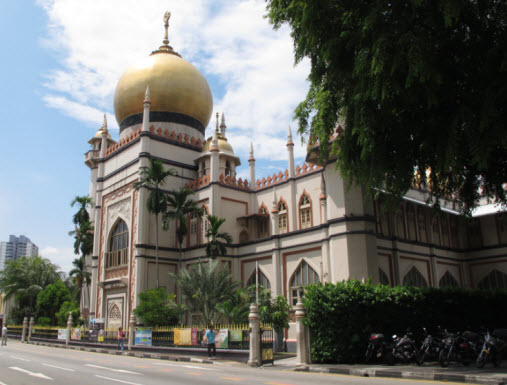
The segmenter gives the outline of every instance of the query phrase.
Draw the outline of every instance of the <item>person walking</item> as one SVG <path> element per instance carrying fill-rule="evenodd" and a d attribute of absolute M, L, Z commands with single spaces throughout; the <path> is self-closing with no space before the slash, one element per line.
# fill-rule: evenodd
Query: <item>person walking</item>
<path fill-rule="evenodd" d="M 204 339 L 207 344 L 208 348 L 208 353 L 209 359 L 216 359 L 216 351 L 215 338 L 215 334 L 213 325 L 210 325 L 209 330 L 206 331 Z M 213 355 L 212 357 L 211 353 L 213 349 Z"/>
<path fill-rule="evenodd" d="M 7 345 L 7 334 L 8 330 L 6 326 L 5 325 L 2 327 L 2 331 L 1 344 L 2 346 Z"/>
<path fill-rule="evenodd" d="M 118 342 L 117 349 L 119 352 L 119 350 L 123 351 L 124 349 L 124 335 L 123 328 L 121 327 L 119 327 L 118 332 L 118 336 L 117 334 Z"/>

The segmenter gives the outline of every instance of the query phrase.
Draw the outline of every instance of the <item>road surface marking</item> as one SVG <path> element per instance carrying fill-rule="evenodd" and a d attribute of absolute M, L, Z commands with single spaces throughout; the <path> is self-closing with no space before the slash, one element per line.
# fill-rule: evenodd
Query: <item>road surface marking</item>
<path fill-rule="evenodd" d="M 281 383 L 273 382 L 264 383 L 267 385 L 291 385 L 293 384 Z"/>
<path fill-rule="evenodd" d="M 122 383 L 132 385 L 141 385 L 141 384 L 125 381 L 117 379 L 111 378 L 106 377 L 98 375 L 95 375 L 96 377 L 108 380 Z"/>
<path fill-rule="evenodd" d="M 198 373 L 190 372 L 188 372 L 184 374 L 199 376 L 201 376 L 205 374 L 203 373 Z"/>
<path fill-rule="evenodd" d="M 187 365 L 183 365 L 164 363 L 154 363 L 154 365 L 158 365 L 175 367 L 182 368 L 189 368 L 193 369 L 208 370 L 215 371 L 218 369 L 214 369 L 197 366 Z"/>
<path fill-rule="evenodd" d="M 245 380 L 243 378 L 227 377 L 220 377 L 220 379 L 230 380 L 235 381 L 241 381 Z"/>
<path fill-rule="evenodd" d="M 41 373 L 34 373 L 27 370 L 16 367 L 9 367 L 10 369 L 22 372 L 27 374 L 31 376 L 46 379 L 53 380 L 53 379 Z"/>
<path fill-rule="evenodd" d="M 121 369 L 117 369 L 100 366 L 88 364 L 84 365 L 86 366 L 108 370 L 121 373 L 126 373 L 130 374 L 143 375 L 140 373 L 134 372 Z"/>
<path fill-rule="evenodd" d="M 150 366 L 138 365 L 134 366 L 137 368 L 152 368 Z"/>
<path fill-rule="evenodd" d="M 159 368 L 158 371 L 170 372 L 174 372 L 176 370 L 172 369 L 164 368 Z"/>
<path fill-rule="evenodd" d="M 30 360 L 14 356 L 9 356 L 12 358 L 17 359 L 23 361 L 29 362 Z"/>
<path fill-rule="evenodd" d="M 8 385 L 2 382 L 0 382 L 0 385 Z"/>
<path fill-rule="evenodd" d="M 56 366 L 49 364 L 43 363 L 43 365 L 48 366 L 50 367 L 59 369 L 67 371 L 76 371 L 73 369 L 65 368 L 57 366 Z"/>

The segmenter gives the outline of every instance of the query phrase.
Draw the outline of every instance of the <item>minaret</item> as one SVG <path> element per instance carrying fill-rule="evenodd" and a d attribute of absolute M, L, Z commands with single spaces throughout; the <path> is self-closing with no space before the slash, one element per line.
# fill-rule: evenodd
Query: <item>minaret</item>
<path fill-rule="evenodd" d="M 107 148 L 108 143 L 107 139 L 108 135 L 107 124 L 107 116 L 105 113 L 104 116 L 102 131 L 102 139 L 100 153 L 100 158 L 104 159 L 105 155 L 105 152 Z M 104 175 L 100 175 L 101 178 Z"/>
<path fill-rule="evenodd" d="M 321 173 L 320 196 L 320 199 L 319 197 L 321 209 L 321 223 L 323 224 L 327 222 L 327 211 L 326 207 L 327 203 L 326 194 L 325 181 L 324 176 L 324 172 Z"/>
<path fill-rule="evenodd" d="M 226 133 L 226 128 L 224 113 L 222 113 L 221 120 L 220 128 L 222 137 L 224 137 L 225 139 Z"/>
<path fill-rule="evenodd" d="M 287 146 L 288 154 L 288 166 L 289 178 L 293 178 L 295 176 L 294 159 L 294 151 L 293 153 L 294 144 L 292 140 L 292 135 L 290 126 L 289 125 L 288 132 L 288 140 L 286 146 Z"/>
<path fill-rule="evenodd" d="M 149 119 L 150 107 L 151 103 L 150 101 L 150 97 L 149 84 L 146 89 L 144 103 L 143 119 L 142 126 L 142 131 L 144 132 L 148 132 L 149 130 Z"/>
<path fill-rule="evenodd" d="M 273 190 L 273 195 L 271 215 L 271 223 L 272 235 L 278 235 L 279 231 L 278 216 L 278 205 L 276 193 L 276 187 L 274 187 Z"/>
<path fill-rule="evenodd" d="M 211 182 L 219 182 L 219 159 L 218 136 L 218 112 L 216 115 L 217 118 L 216 129 L 213 135 L 210 148 L 211 156 L 210 172 L 211 174 Z"/>
<path fill-rule="evenodd" d="M 251 141 L 250 153 L 249 160 L 248 158 L 250 173 L 250 188 L 251 190 L 255 190 L 256 186 L 255 171 L 255 162 L 253 146 L 252 142 Z"/>

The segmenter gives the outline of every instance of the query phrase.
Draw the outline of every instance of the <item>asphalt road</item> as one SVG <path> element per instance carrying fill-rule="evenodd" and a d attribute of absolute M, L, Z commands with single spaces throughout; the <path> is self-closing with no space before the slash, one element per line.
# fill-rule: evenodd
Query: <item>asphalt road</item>
<path fill-rule="evenodd" d="M 243 364 L 216 361 L 213 365 L 206 364 L 178 362 L 69 350 L 25 344 L 9 341 L 9 346 L 0 347 L 0 385 L 45 384 L 79 385 L 84 384 L 103 385 L 115 385 L 126 384 L 135 385 L 202 384 L 219 385 L 230 384 L 253 385 L 295 385 L 314 384 L 325 385 L 348 384 L 353 385 L 366 384 L 371 385 L 398 384 L 435 384 L 435 382 L 418 381 L 394 379 L 366 378 L 329 374 L 307 373 L 287 371 L 277 367 L 251 368 Z"/>

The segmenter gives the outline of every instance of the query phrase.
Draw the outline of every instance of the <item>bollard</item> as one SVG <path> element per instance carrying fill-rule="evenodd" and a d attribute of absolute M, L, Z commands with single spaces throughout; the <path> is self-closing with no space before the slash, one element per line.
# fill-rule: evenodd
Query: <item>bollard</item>
<path fill-rule="evenodd" d="M 260 320 L 258 312 L 258 306 L 253 302 L 250 307 L 249 322 L 250 343 L 250 347 L 248 365 L 253 366 L 260 366 L 261 362 L 260 339 Z"/>
<path fill-rule="evenodd" d="M 31 340 L 33 327 L 34 325 L 34 317 L 31 317 L 30 320 L 29 324 L 28 337 L 28 342 L 32 341 Z"/>
<path fill-rule="evenodd" d="M 71 336 L 71 330 L 73 326 L 73 321 L 72 314 L 70 311 L 69 314 L 67 325 L 66 346 L 67 345 L 69 345 L 70 338 Z"/>
<path fill-rule="evenodd" d="M 296 320 L 297 347 L 297 366 L 304 366 L 309 365 L 311 360 L 310 356 L 309 335 L 309 331 L 307 326 L 303 322 L 305 315 L 305 311 L 304 306 L 301 301 L 301 299 L 299 299 L 295 308 L 296 308 L 295 316 Z"/>
<path fill-rule="evenodd" d="M 132 312 L 130 316 L 129 326 L 128 345 L 128 350 L 130 351 L 133 345 L 134 346 L 135 344 L 135 331 L 136 317 L 133 312 Z"/>
<path fill-rule="evenodd" d="M 21 340 L 22 343 L 25 342 L 26 338 L 27 327 L 28 323 L 28 318 L 26 317 L 24 317 L 23 324 Z"/>

